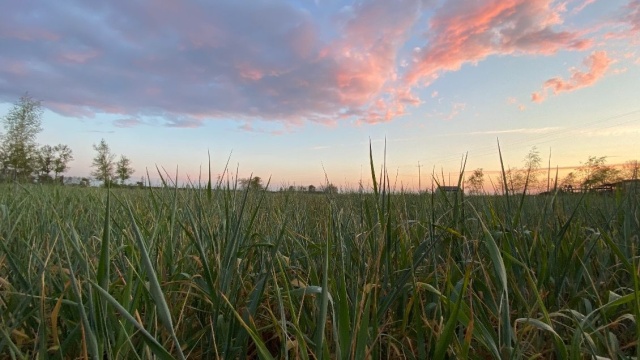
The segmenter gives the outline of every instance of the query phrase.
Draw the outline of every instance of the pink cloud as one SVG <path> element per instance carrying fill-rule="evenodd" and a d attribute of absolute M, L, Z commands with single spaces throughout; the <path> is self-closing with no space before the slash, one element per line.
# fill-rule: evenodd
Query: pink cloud
<path fill-rule="evenodd" d="M 60 53 L 57 57 L 57 61 L 61 63 L 79 64 L 83 64 L 92 59 L 98 56 L 101 53 L 97 50 L 91 49 L 93 50 L 79 51 L 68 51 Z"/>
<path fill-rule="evenodd" d="M 277 118 L 288 123 L 299 123 L 301 119 L 326 124 L 334 124 L 336 119 L 354 118 L 358 121 L 373 123 L 389 120 L 404 113 L 407 105 L 417 106 L 421 101 L 409 88 L 397 85 L 398 51 L 407 39 L 408 33 L 420 14 L 421 0 L 404 0 L 402 6 L 385 0 L 374 0 L 358 3 L 345 9 L 334 19 L 338 29 L 337 36 L 322 41 L 319 37 L 320 30 L 308 14 L 287 9 L 281 4 L 250 11 L 243 9 L 241 14 L 254 28 L 265 27 L 258 30 L 252 29 L 249 36 L 239 31 L 231 31 L 235 25 L 225 25 L 225 18 L 215 19 L 202 18 L 205 13 L 188 5 L 177 7 L 170 5 L 149 9 L 155 23 L 174 24 L 177 20 L 188 41 L 179 48 L 187 53 L 194 47 L 199 51 L 216 53 L 213 64 L 187 65 L 191 72 L 197 69 L 198 73 L 182 78 L 196 84 L 214 75 L 221 83 L 224 94 L 218 97 L 222 105 L 218 111 L 208 111 L 211 117 L 230 115 L 246 121 L 251 118 Z M 141 65 L 156 72 L 163 70 L 160 65 L 164 59 L 150 55 Z M 209 21 L 217 25 L 202 28 L 194 24 Z M 218 66 L 223 70 L 217 74 L 211 74 Z"/>
<path fill-rule="evenodd" d="M 410 88 L 406 87 L 397 87 L 399 88 L 389 89 L 389 93 L 393 94 L 394 99 L 398 102 L 403 104 L 407 104 L 415 106 L 419 105 L 423 102 L 419 97 L 412 93 Z"/>
<path fill-rule="evenodd" d="M 640 34 L 640 0 L 629 0 L 628 3 L 619 10 L 617 18 L 613 21 L 613 25 L 617 25 L 619 27 L 614 31 L 607 32 L 603 37 L 606 40 L 634 38 Z M 636 45 L 638 40 L 636 39 Z"/>
<path fill-rule="evenodd" d="M 454 119 L 461 113 L 466 109 L 466 103 L 452 102 L 450 110 L 448 112 L 436 111 L 429 113 L 426 115 L 428 118 L 432 118 L 443 119 L 449 121 Z"/>
<path fill-rule="evenodd" d="M 112 114 L 127 114 L 127 108 L 113 104 L 106 104 L 90 99 L 83 99 L 83 104 L 81 105 L 70 104 L 54 100 L 54 101 L 47 100 L 43 101 L 43 105 L 55 112 L 67 116 L 81 118 L 94 118 L 96 113 L 100 112 Z M 78 90 L 82 92 L 82 89 Z"/>
<path fill-rule="evenodd" d="M 23 76 L 28 74 L 28 70 L 27 67 L 24 62 L 7 60 L 7 61 L 0 60 L 0 67 L 4 68 L 6 71 L 14 75 L 19 76 Z"/>
<path fill-rule="evenodd" d="M 402 6 L 385 0 L 377 0 L 359 3 L 343 11 L 341 15 L 345 30 L 343 37 L 332 43 L 322 51 L 322 55 L 330 56 L 338 65 L 335 75 L 340 102 L 343 106 L 356 107 L 363 107 L 359 123 L 373 123 L 389 121 L 395 117 L 405 114 L 405 104 L 417 105 L 422 101 L 406 87 L 399 87 L 394 84 L 398 76 L 396 70 L 398 61 L 397 54 L 407 37 L 408 33 L 420 14 L 420 2 L 416 0 L 403 1 Z"/>
<path fill-rule="evenodd" d="M 197 128 L 202 126 L 202 120 L 189 116 L 166 116 L 166 120 L 165 126 L 169 127 L 180 128 Z"/>
<path fill-rule="evenodd" d="M 541 91 L 532 94 L 532 101 L 537 102 L 542 102 L 546 98 L 547 90 L 551 89 L 554 95 L 563 92 L 568 92 L 592 85 L 605 75 L 606 71 L 614 61 L 608 57 L 606 51 L 595 51 L 590 55 L 584 59 L 583 63 L 587 70 L 583 71 L 575 69 L 571 69 L 572 75 L 567 81 L 559 77 L 551 78 L 544 83 Z"/>
<path fill-rule="evenodd" d="M 434 80 L 441 72 L 458 70 L 464 63 L 476 63 L 491 55 L 503 54 L 538 54 L 549 55 L 561 50 L 583 50 L 592 45 L 590 40 L 581 38 L 578 32 L 554 30 L 555 26 L 562 24 L 562 13 L 565 7 L 552 5 L 552 0 L 496 0 L 478 1 L 452 0 L 439 10 L 430 21 L 428 45 L 416 52 L 413 68 L 406 75 L 407 83 L 412 84 L 420 80 L 428 83 Z"/>
<path fill-rule="evenodd" d="M 572 14 L 576 14 L 580 12 L 585 8 L 596 1 L 597 0 L 583 0 L 579 5 L 575 6 L 572 10 Z"/>
<path fill-rule="evenodd" d="M 245 63 L 242 63 L 235 66 L 242 78 L 255 81 L 262 79 L 264 75 L 261 69 L 251 67 L 251 66 Z"/>
<path fill-rule="evenodd" d="M 519 102 L 516 97 L 508 97 L 507 99 L 507 103 L 511 105 L 513 105 L 517 107 L 519 111 L 523 111 L 526 110 L 526 106 L 520 103 Z"/>
<path fill-rule="evenodd" d="M 447 116 L 446 119 L 448 120 L 452 120 L 460 114 L 466 108 L 466 104 L 464 103 L 453 103 L 451 111 Z"/>
<path fill-rule="evenodd" d="M 631 33 L 636 34 L 640 33 L 640 0 L 629 0 L 628 4 L 625 6 L 624 10 L 626 14 L 623 18 L 623 21 L 629 24 Z"/>
<path fill-rule="evenodd" d="M 41 40 L 52 41 L 56 41 L 60 39 L 60 35 L 54 32 L 44 29 L 36 27 L 18 26 L 13 26 L 16 24 L 7 24 L 5 21 L 4 24 L 0 24 L 0 38 L 10 38 L 17 39 L 25 41 L 34 41 Z"/>
<path fill-rule="evenodd" d="M 532 93 L 531 99 L 533 102 L 540 103 L 545 100 L 545 96 L 544 92 L 536 92 Z"/>
<path fill-rule="evenodd" d="M 74 105 L 65 103 L 47 101 L 42 104 L 53 111 L 66 116 L 82 118 L 92 118 L 96 115 L 92 110 L 87 108 L 83 106 Z"/>
<path fill-rule="evenodd" d="M 257 128 L 251 123 L 246 122 L 237 127 L 241 130 L 248 132 L 261 133 L 273 135 L 282 135 L 286 133 L 290 132 L 291 127 L 290 126 L 285 124 L 285 126 L 283 129 L 273 130 L 268 130 Z"/>

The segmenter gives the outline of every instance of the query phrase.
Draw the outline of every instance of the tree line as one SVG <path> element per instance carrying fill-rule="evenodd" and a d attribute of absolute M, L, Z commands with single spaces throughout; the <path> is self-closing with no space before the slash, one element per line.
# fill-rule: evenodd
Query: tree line
<path fill-rule="evenodd" d="M 19 99 L 2 119 L 2 124 L 5 132 L 0 135 L 0 179 L 7 181 L 50 183 L 56 182 L 63 183 L 63 175 L 69 168 L 69 163 L 74 160 L 72 149 L 66 144 L 49 145 L 39 145 L 36 141 L 36 137 L 42 130 L 42 119 L 43 111 L 41 102 L 26 94 Z M 130 159 L 122 154 L 118 162 L 103 138 L 100 143 L 92 147 L 97 153 L 93 160 L 92 165 L 94 169 L 91 174 L 95 179 L 101 181 L 106 185 L 114 183 L 117 178 L 123 185 L 131 176 L 134 172 Z M 89 179 L 85 179 L 87 184 Z"/>
<path fill-rule="evenodd" d="M 0 175 L 3 179 L 24 182 L 30 181 L 51 182 L 60 179 L 62 174 L 68 170 L 68 165 L 73 159 L 73 151 L 65 144 L 39 146 L 36 141 L 37 134 L 42 130 L 41 121 L 43 111 L 40 102 L 25 94 L 16 102 L 7 115 L 3 117 L 2 121 L 5 133 L 1 135 L 0 150 Z"/>
<path fill-rule="evenodd" d="M 542 159 L 535 145 L 527 154 L 523 160 L 523 166 L 519 168 L 511 168 L 505 169 L 504 174 L 494 179 L 489 179 L 494 188 L 501 192 L 507 191 L 513 194 L 522 193 L 526 189 L 529 193 L 547 191 L 557 189 L 568 192 L 579 191 L 586 191 L 598 188 L 604 185 L 624 180 L 638 179 L 639 171 L 639 165 L 638 160 L 631 160 L 624 163 L 620 169 L 607 163 L 607 156 L 589 156 L 587 160 L 561 179 L 551 178 L 550 173 L 544 180 L 543 176 Z M 480 194 L 484 193 L 485 178 L 483 168 L 477 168 L 466 178 L 465 185 L 471 194 Z"/>
<path fill-rule="evenodd" d="M 302 186 L 297 186 L 291 185 L 287 187 L 283 185 L 277 190 L 281 192 L 287 191 L 291 192 L 324 193 L 338 193 L 339 191 L 338 187 L 331 183 L 323 185 L 318 189 L 314 185 Z M 268 187 L 264 184 L 262 178 L 258 176 L 252 176 L 252 177 L 240 179 L 239 184 L 241 189 L 264 190 Z"/>
<path fill-rule="evenodd" d="M 90 173 L 97 181 L 102 181 L 105 186 L 116 184 L 115 180 L 120 180 L 120 185 L 124 185 L 134 172 L 131 161 L 128 157 L 122 154 L 117 162 L 116 159 L 116 155 L 111 152 L 110 148 L 104 138 L 99 144 L 94 144 L 93 147 L 97 153 L 92 162 L 92 167 L 95 169 Z"/>

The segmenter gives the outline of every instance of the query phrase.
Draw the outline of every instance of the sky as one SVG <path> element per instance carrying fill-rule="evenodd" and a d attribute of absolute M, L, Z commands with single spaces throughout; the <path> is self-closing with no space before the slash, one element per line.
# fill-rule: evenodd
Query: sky
<path fill-rule="evenodd" d="M 44 108 L 39 144 L 68 144 L 75 154 L 68 176 L 89 176 L 95 145 L 104 137 L 114 153 L 129 156 L 135 169 L 134 182 L 149 173 L 156 180 L 158 168 L 184 181 L 207 177 L 209 165 L 214 179 L 228 166 L 238 177 L 258 176 L 271 180 L 271 187 L 332 183 L 347 189 L 369 181 L 369 143 L 377 170 L 384 162 L 395 188 L 414 189 L 428 187 L 433 173 L 453 182 L 459 171 L 462 157 L 467 154 L 466 170 L 481 168 L 490 176 L 500 169 L 498 140 L 506 167 L 521 167 L 525 156 L 535 145 L 544 160 L 561 168 L 577 167 L 591 156 L 606 156 L 610 165 L 640 158 L 640 0 L 385 0 L 351 1 L 323 0 L 219 1 L 117 0 L 101 2 L 74 0 L 50 2 L 25 0 L 6 2 L 0 15 L 0 117 L 25 93 L 41 101 Z"/>

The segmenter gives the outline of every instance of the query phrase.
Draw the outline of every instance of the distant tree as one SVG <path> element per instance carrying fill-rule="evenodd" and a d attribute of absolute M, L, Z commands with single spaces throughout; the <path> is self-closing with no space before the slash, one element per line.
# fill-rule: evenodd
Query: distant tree
<path fill-rule="evenodd" d="M 35 100 L 25 93 L 13 107 L 6 116 L 2 119 L 5 130 L 0 152 L 2 155 L 2 167 L 4 172 L 11 174 L 14 179 L 19 179 L 26 180 L 34 172 L 36 165 L 37 149 L 36 136 L 41 130 L 41 119 L 43 112 L 40 101 Z"/>
<path fill-rule="evenodd" d="M 581 184 L 584 189 L 588 189 L 594 187 L 610 182 L 616 181 L 620 175 L 620 171 L 606 164 L 606 156 L 600 157 L 590 156 L 586 162 L 577 170 L 581 175 L 582 179 Z"/>
<path fill-rule="evenodd" d="M 525 170 L 529 170 L 534 171 L 539 169 L 541 164 L 541 158 L 539 154 L 539 152 L 536 146 L 533 146 L 523 160 L 524 164 Z"/>
<path fill-rule="evenodd" d="M 41 182 L 46 182 L 51 180 L 50 172 L 54 169 L 54 148 L 49 145 L 43 145 L 38 151 L 36 155 L 36 162 L 35 169 L 37 173 L 38 177 Z"/>
<path fill-rule="evenodd" d="M 622 174 L 621 174 L 624 179 L 634 179 L 634 180 L 639 178 L 640 163 L 636 160 L 631 160 L 624 163 L 623 166 L 622 170 Z"/>
<path fill-rule="evenodd" d="M 478 195 L 482 193 L 484 184 L 484 174 L 482 168 L 476 168 L 473 172 L 467 179 L 467 185 L 470 190 L 470 193 L 474 195 Z"/>
<path fill-rule="evenodd" d="M 260 177 L 256 176 L 251 178 L 241 179 L 240 182 L 242 188 L 245 189 L 249 188 L 250 189 L 255 190 L 259 190 L 263 189 L 263 185 L 262 180 Z"/>
<path fill-rule="evenodd" d="M 58 179 L 59 174 L 64 173 L 68 168 L 68 164 L 73 158 L 71 149 L 67 145 L 59 144 L 55 146 L 44 145 L 39 148 L 36 154 L 35 161 L 35 171 L 40 182 L 49 182 L 55 179 Z M 50 174 L 53 170 L 54 174 L 53 179 Z"/>
<path fill-rule="evenodd" d="M 564 190 L 565 191 L 571 191 L 578 186 L 577 175 L 573 172 L 569 172 L 563 179 L 560 183 L 560 189 Z"/>
<path fill-rule="evenodd" d="M 506 171 L 506 176 L 508 184 L 509 191 L 512 193 L 523 193 L 527 179 L 527 174 L 525 170 L 516 168 L 511 170 L 511 168 Z"/>
<path fill-rule="evenodd" d="M 121 184 L 124 184 L 126 180 L 128 180 L 135 171 L 132 167 L 130 159 L 123 155 L 122 154 L 116 165 L 116 170 L 117 178 L 119 179 Z"/>
<path fill-rule="evenodd" d="M 73 154 L 71 148 L 66 145 L 62 144 L 57 144 L 53 149 L 53 170 L 55 175 L 55 179 L 58 179 L 58 176 L 68 170 L 68 163 L 74 159 Z"/>
<path fill-rule="evenodd" d="M 316 187 L 313 185 L 309 185 L 307 189 L 308 191 L 308 192 L 312 193 L 316 191 Z"/>
<path fill-rule="evenodd" d="M 541 158 L 537 149 L 537 147 L 533 146 L 523 160 L 523 168 L 511 168 L 506 171 L 506 175 L 509 191 L 514 194 L 523 192 L 526 188 L 528 192 L 539 188 L 539 183 L 538 179 L 541 162 Z"/>
<path fill-rule="evenodd" d="M 112 154 L 109 146 L 103 138 L 99 144 L 94 144 L 93 147 L 97 154 L 93 159 L 92 166 L 96 169 L 90 174 L 99 181 L 103 181 L 106 187 L 112 180 L 114 176 L 114 160 L 116 156 L 115 154 Z"/>
<path fill-rule="evenodd" d="M 522 174 L 526 182 L 528 177 L 527 189 L 538 189 L 540 184 L 539 183 L 539 172 L 541 165 L 541 158 L 538 150 L 536 146 L 533 146 L 523 160 L 524 164 L 524 168 L 525 174 Z"/>
<path fill-rule="evenodd" d="M 325 193 L 330 194 L 338 193 L 338 191 L 339 191 L 337 187 L 331 183 L 328 183 L 322 187 L 322 191 Z"/>

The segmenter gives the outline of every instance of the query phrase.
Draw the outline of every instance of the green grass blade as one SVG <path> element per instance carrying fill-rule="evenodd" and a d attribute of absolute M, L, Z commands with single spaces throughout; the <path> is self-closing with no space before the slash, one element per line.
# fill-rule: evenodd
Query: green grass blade
<path fill-rule="evenodd" d="M 155 355 L 164 360 L 174 360 L 173 356 L 134 318 L 123 306 L 104 289 L 94 282 L 90 281 L 90 283 L 100 294 L 103 297 L 132 325 L 135 327 L 142 336 L 145 342 L 151 349 Z"/>
<path fill-rule="evenodd" d="M 110 190 L 107 190 L 107 195 L 104 221 L 100 257 L 97 274 L 97 280 L 101 287 L 108 289 L 110 272 L 110 243 L 111 223 Z"/>
<path fill-rule="evenodd" d="M 520 323 L 530 325 L 536 328 L 547 332 L 553 334 L 554 342 L 559 353 L 558 356 L 561 359 L 568 359 L 568 352 L 566 347 L 563 341 L 561 336 L 548 324 L 537 319 L 529 318 L 522 318 L 514 320 L 516 323 Z"/>
<path fill-rule="evenodd" d="M 69 267 L 71 285 L 72 291 L 76 299 L 78 312 L 79 311 L 83 326 L 89 353 L 93 359 L 99 359 L 103 355 L 99 353 L 97 341 L 94 330 L 89 321 L 82 299 L 81 290 L 76 278 L 66 245 L 66 241 L 61 241 L 63 247 L 67 262 L 70 266 Z"/>
<path fill-rule="evenodd" d="M 316 323 L 317 324 L 316 331 L 314 338 L 315 348 L 315 354 L 318 360 L 322 360 L 324 343 L 324 331 L 327 320 L 328 299 L 329 295 L 328 285 L 329 271 L 329 243 L 330 235 L 325 242 L 323 258 L 322 277 L 322 292 L 320 296 L 320 306 Z"/>
<path fill-rule="evenodd" d="M 175 344 L 180 359 L 185 359 L 185 358 L 176 335 L 171 316 L 170 311 L 163 294 L 159 282 L 145 246 L 144 240 L 135 220 L 132 210 L 129 205 L 129 213 L 137 245 L 140 251 L 142 260 L 149 282 L 150 292 L 156 306 L 158 315 L 165 328 L 170 334 Z"/>
<path fill-rule="evenodd" d="M 224 294 L 220 293 L 220 295 L 223 300 L 237 320 L 241 325 L 247 332 L 254 342 L 255 344 L 261 359 L 268 360 L 274 359 L 264 343 L 258 333 L 245 322 L 240 314 L 235 310 L 233 306 L 229 301 Z"/>
<path fill-rule="evenodd" d="M 467 267 L 466 270 L 462 286 L 457 296 L 456 302 L 448 318 L 443 332 L 438 339 L 436 345 L 433 359 L 440 360 L 444 359 L 446 355 L 454 335 L 455 328 L 458 322 L 458 317 L 465 294 L 470 281 L 471 267 Z"/>
<path fill-rule="evenodd" d="M 482 227 L 485 237 L 483 242 L 486 247 L 489 254 L 489 258 L 494 268 L 495 273 L 497 277 L 499 288 L 498 287 L 501 315 L 500 333 L 501 347 L 501 351 L 507 351 L 510 355 L 512 347 L 512 330 L 510 318 L 510 305 L 508 293 L 508 282 L 507 273 L 501 252 L 492 234 L 480 217 L 475 208 L 471 206 Z"/>

